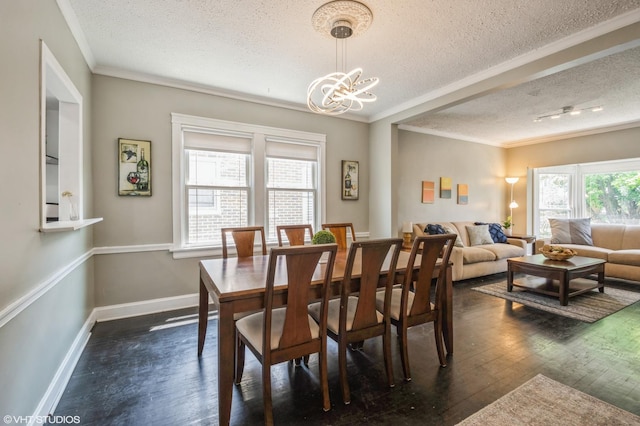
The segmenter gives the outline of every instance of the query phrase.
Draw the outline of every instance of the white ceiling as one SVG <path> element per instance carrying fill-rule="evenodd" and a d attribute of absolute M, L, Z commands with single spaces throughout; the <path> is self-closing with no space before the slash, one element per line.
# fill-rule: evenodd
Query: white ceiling
<path fill-rule="evenodd" d="M 358 65 L 364 69 L 363 77 L 379 76 L 380 84 L 373 90 L 379 99 L 358 114 L 345 117 L 369 122 L 389 116 L 406 129 L 501 146 L 512 146 L 608 129 L 640 126 L 640 0 L 361 0 L 373 11 L 373 23 L 365 33 L 347 41 L 348 70 Z M 96 73 L 165 84 L 298 109 L 306 109 L 306 88 L 313 79 L 335 70 L 335 40 L 314 31 L 310 18 L 324 0 L 57 0 L 92 70 Z M 534 123 L 533 118 L 561 110 L 565 105 L 580 108 L 602 104 L 605 111 Z"/>

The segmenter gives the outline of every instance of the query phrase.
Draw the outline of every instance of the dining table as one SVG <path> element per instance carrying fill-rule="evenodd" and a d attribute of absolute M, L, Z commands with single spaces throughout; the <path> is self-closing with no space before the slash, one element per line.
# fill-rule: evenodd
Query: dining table
<path fill-rule="evenodd" d="M 218 354 L 218 391 L 219 425 L 228 425 L 230 421 L 233 387 L 236 344 L 235 339 L 235 319 L 238 314 L 263 310 L 269 254 L 242 258 L 237 257 L 200 260 L 198 331 L 198 357 L 203 352 L 210 309 L 217 310 L 218 338 L 217 346 Z M 445 301 L 443 308 L 443 338 L 448 355 L 453 353 L 452 288 L 451 263 L 446 266 Z M 281 306 L 285 304 L 287 295 L 286 274 L 286 261 L 283 257 L 278 262 L 275 275 L 274 306 Z M 336 257 L 331 282 L 331 297 L 338 297 L 346 266 L 347 250 L 338 250 Z M 320 263 L 316 269 L 311 288 L 310 300 L 320 299 L 321 279 L 326 264 Z M 401 283 L 407 271 L 409 253 L 401 250 L 396 267 L 396 282 Z M 358 255 L 354 264 L 351 283 L 355 292 L 358 288 L 361 266 Z M 389 257 L 382 268 L 380 285 L 384 286 L 390 262 Z M 442 265 L 439 261 L 434 272 L 434 278 L 438 275 Z M 417 261 L 412 273 L 417 273 L 419 265 Z M 210 297 L 213 302 L 210 307 Z"/>

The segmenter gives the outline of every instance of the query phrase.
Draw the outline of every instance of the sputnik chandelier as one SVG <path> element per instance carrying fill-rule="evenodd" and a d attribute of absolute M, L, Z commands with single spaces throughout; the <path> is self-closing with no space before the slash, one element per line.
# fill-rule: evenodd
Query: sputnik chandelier
<path fill-rule="evenodd" d="M 580 115 L 584 111 L 598 112 L 603 110 L 603 106 L 594 106 L 580 109 L 576 109 L 572 106 L 566 106 L 562 108 L 561 112 L 540 116 L 532 120 L 535 122 L 540 122 L 544 119 L 553 119 L 551 120 L 559 119 L 563 115 L 568 114 L 572 116 Z"/>
<path fill-rule="evenodd" d="M 307 104 L 310 110 L 314 112 L 329 115 L 337 115 L 350 111 L 358 111 L 363 109 L 364 103 L 373 102 L 378 98 L 369 90 L 378 84 L 379 80 L 376 77 L 361 79 L 363 68 L 356 68 L 349 72 L 345 72 L 346 66 L 346 39 L 364 32 L 371 24 L 373 17 L 371 10 L 363 4 L 356 1 L 348 0 L 344 1 L 332 1 L 322 6 L 315 11 L 312 17 L 312 23 L 316 31 L 336 39 L 336 71 L 316 79 L 309 86 L 307 92 Z M 338 43 L 341 44 L 341 55 L 338 54 Z M 342 71 L 337 70 L 340 61 Z"/>

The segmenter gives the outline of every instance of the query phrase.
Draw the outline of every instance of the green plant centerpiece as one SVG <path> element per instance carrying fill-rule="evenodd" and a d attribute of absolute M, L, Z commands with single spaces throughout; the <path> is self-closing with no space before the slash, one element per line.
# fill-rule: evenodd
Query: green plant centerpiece
<path fill-rule="evenodd" d="M 504 229 L 510 229 L 513 225 L 512 220 L 512 216 L 507 216 L 506 220 L 502 223 L 502 225 Z"/>
<path fill-rule="evenodd" d="M 335 235 L 331 232 L 327 230 L 322 230 L 315 233 L 312 238 L 312 244 L 324 244 L 335 243 L 336 241 Z"/>

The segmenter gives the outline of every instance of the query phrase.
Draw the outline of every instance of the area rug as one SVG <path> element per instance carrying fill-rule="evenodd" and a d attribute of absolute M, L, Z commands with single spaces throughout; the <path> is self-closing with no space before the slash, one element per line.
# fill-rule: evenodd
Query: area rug
<path fill-rule="evenodd" d="M 578 426 L 591 425 L 640 425 L 640 417 L 570 387 L 539 374 L 509 393 L 457 424 L 463 426 L 511 425 L 574 425 Z"/>
<path fill-rule="evenodd" d="M 634 292 L 605 286 L 605 293 L 601 293 L 597 290 L 581 294 L 570 298 L 568 306 L 561 306 L 558 298 L 528 291 L 515 287 L 512 292 L 507 292 L 507 283 L 501 282 L 473 288 L 473 290 L 512 301 L 538 309 L 585 322 L 592 323 L 640 300 L 640 292 Z"/>

